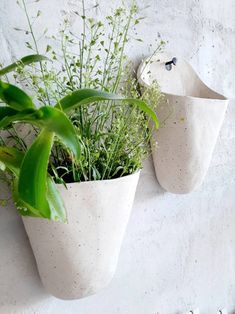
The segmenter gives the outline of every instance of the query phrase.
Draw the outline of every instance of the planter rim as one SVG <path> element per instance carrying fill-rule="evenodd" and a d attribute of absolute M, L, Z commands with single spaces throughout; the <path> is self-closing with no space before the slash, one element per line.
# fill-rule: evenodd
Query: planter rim
<path fill-rule="evenodd" d="M 102 184 L 104 182 L 124 181 L 125 179 L 130 177 L 139 175 L 142 169 L 139 169 L 139 170 L 131 174 L 126 175 L 121 177 L 111 179 L 97 180 L 85 181 L 77 182 L 65 183 L 66 187 L 71 187 L 75 185 L 81 184 L 85 185 L 86 184 Z M 60 187 L 65 186 L 61 183 L 55 185 L 57 185 L 57 187 L 62 186 Z"/>
<path fill-rule="evenodd" d="M 199 97 L 188 95 L 183 95 L 171 93 L 169 93 L 162 91 L 163 94 L 176 97 L 183 98 L 195 99 L 205 101 L 203 100 L 210 101 L 215 101 L 224 102 L 226 103 L 229 99 L 225 96 L 217 92 L 209 87 L 201 80 L 200 76 L 196 73 L 191 65 L 191 64 L 188 63 L 188 65 L 196 74 L 198 78 L 206 88 L 207 88 L 213 93 L 217 95 L 217 98 Z M 143 78 L 143 74 L 146 67 L 147 68 L 146 64 L 149 60 L 156 61 L 158 60 L 157 56 L 152 56 L 154 57 L 148 57 L 143 60 L 142 61 L 139 66 L 137 72 L 137 77 L 140 84 L 141 85 L 145 87 L 149 87 L 149 83 L 148 85 Z"/>

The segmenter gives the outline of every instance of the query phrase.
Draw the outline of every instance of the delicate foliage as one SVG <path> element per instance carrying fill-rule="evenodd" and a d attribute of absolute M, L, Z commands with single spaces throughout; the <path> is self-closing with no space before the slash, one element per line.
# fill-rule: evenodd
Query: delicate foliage
<path fill-rule="evenodd" d="M 102 102 L 100 98 L 93 98 L 93 103 L 88 106 L 84 106 L 84 102 L 80 101 L 80 106 L 69 112 L 71 119 L 77 130 L 82 146 L 82 155 L 79 163 L 74 163 L 58 141 L 54 149 L 50 165 L 50 172 L 58 182 L 67 182 L 106 179 L 113 178 L 133 173 L 141 167 L 143 160 L 149 152 L 149 139 L 151 135 L 148 129 L 148 119 L 146 119 L 146 112 L 142 111 L 140 99 L 145 97 L 140 94 L 137 81 L 134 77 L 133 67 L 127 59 L 125 53 L 127 45 L 135 37 L 135 27 L 142 19 L 138 14 L 138 7 L 134 3 L 130 8 L 122 7 L 116 9 L 102 20 L 97 20 L 86 10 L 84 1 L 80 1 L 83 9 L 74 10 L 74 14 L 80 21 L 81 32 L 75 32 L 70 28 L 69 17 L 65 16 L 64 24 L 60 32 L 61 45 L 58 50 L 56 40 L 58 36 L 54 36 L 55 45 L 53 41 L 47 44 L 46 50 L 53 64 L 47 62 L 40 73 L 33 68 L 20 70 L 17 79 L 23 83 L 27 82 L 28 87 L 33 90 L 39 104 L 46 105 L 50 99 L 50 104 L 66 111 L 66 101 L 82 96 L 80 91 L 74 92 L 80 88 L 90 90 L 94 88 L 107 92 L 113 93 L 118 92 L 122 97 L 139 99 L 139 104 L 129 101 L 127 107 L 111 97 L 109 102 Z M 150 103 L 154 102 L 160 94 L 158 86 L 154 85 L 155 94 Z M 31 46 L 34 51 L 39 52 L 33 36 L 32 37 Z M 29 32 L 34 31 L 29 19 Z M 156 51 L 160 50 L 163 45 L 162 41 Z M 57 102 L 64 96 L 62 103 Z M 26 15 L 28 16 L 27 9 L 25 5 Z"/>
<path fill-rule="evenodd" d="M 15 29 L 24 33 L 32 39 L 27 38 L 26 45 L 33 53 L 0 70 L 0 74 L 9 81 L 6 75 L 13 70 L 16 82 L 21 84 L 27 92 L 14 85 L 0 80 L 0 98 L 5 105 L 0 108 L 0 128 L 7 132 L 9 138 L 15 141 L 15 148 L 7 148 L 4 137 L 0 137 L 0 169 L 10 171 L 13 175 L 14 198 L 21 215 L 45 218 L 66 222 L 65 208 L 54 183 L 63 183 L 116 178 L 133 173 L 141 168 L 143 160 L 149 152 L 149 141 L 151 134 L 148 120 L 152 120 L 155 128 L 160 127 L 154 110 L 161 96 L 158 86 L 155 84 L 141 96 L 137 80 L 134 76 L 133 66 L 127 60 L 125 54 L 126 46 L 133 36 L 133 30 L 140 21 L 135 3 L 128 9 L 124 7 L 118 8 L 102 21 L 96 20 L 88 15 L 84 0 L 82 0 L 82 10 L 73 12 L 80 19 L 81 33 L 74 33 L 69 27 L 69 19 L 65 18 L 64 25 L 60 33 L 60 48 L 58 49 L 55 35 L 46 46 L 47 58 L 39 54 L 38 40 L 34 33 L 35 22 L 43 13 L 39 10 L 35 17 L 30 17 L 26 0 L 19 0 L 18 3 L 24 11 L 28 22 L 28 30 Z M 32 124 L 36 139 L 29 146 L 15 129 L 14 124 L 20 122 Z M 45 29 L 41 37 L 47 33 Z M 141 43 L 140 38 L 135 39 Z M 161 49 L 162 43 L 157 49 Z"/>

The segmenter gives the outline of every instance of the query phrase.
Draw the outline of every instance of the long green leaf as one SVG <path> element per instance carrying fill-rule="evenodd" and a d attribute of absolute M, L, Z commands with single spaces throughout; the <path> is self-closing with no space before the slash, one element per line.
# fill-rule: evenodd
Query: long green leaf
<path fill-rule="evenodd" d="M 39 211 L 28 204 L 27 204 L 20 199 L 18 191 L 18 181 L 20 172 L 20 168 L 24 157 L 24 153 L 14 148 L 4 147 L 0 147 L 0 163 L 1 163 L 14 174 L 15 178 L 13 180 L 13 197 L 20 214 L 23 216 L 39 217 L 43 217 Z M 48 205 L 50 208 L 50 219 L 57 221 L 66 222 L 66 212 L 63 201 L 57 188 L 52 178 L 48 174 L 47 179 L 47 194 L 46 196 Z"/>
<path fill-rule="evenodd" d="M 24 153 L 14 148 L 6 147 L 0 147 L 0 164 L 4 165 L 5 169 L 4 170 L 8 169 L 8 170 L 14 174 L 13 183 L 13 198 L 18 209 L 20 207 L 19 211 L 22 215 L 22 213 L 25 215 L 35 216 L 35 211 L 34 210 L 32 211 L 25 207 L 21 201 L 19 200 L 17 188 L 18 184 L 18 179 L 20 171 L 20 167 L 24 156 Z"/>
<path fill-rule="evenodd" d="M 0 130 L 8 126 L 12 123 L 19 122 L 29 122 L 38 126 L 42 128 L 45 128 L 51 132 L 55 132 L 57 136 L 65 146 L 71 150 L 74 155 L 76 159 L 80 159 L 81 149 L 80 143 L 77 137 L 77 134 L 74 127 L 71 122 L 65 114 L 61 111 L 53 107 L 45 106 L 38 110 L 30 109 L 24 110 L 13 115 L 7 116 L 0 121 Z M 1 116 L 1 110 L 0 113 Z"/>
<path fill-rule="evenodd" d="M 47 218 L 54 221 L 61 222 L 67 222 L 67 216 L 65 206 L 60 194 L 51 176 L 49 174 L 47 177 L 47 187 L 46 202 L 50 209 L 50 213 L 49 217 L 46 217 Z M 42 213 L 35 208 L 34 208 L 20 199 L 18 191 L 18 181 L 16 178 L 14 181 L 14 185 L 13 196 L 17 207 L 19 212 L 22 216 L 36 217 L 41 218 L 45 218 L 45 217 Z"/>
<path fill-rule="evenodd" d="M 76 107 L 81 105 L 88 104 L 99 101 L 112 100 L 123 100 L 124 98 L 120 96 L 118 96 L 114 94 L 101 91 L 92 89 L 80 89 L 71 93 L 63 98 L 57 103 L 55 107 L 59 109 L 61 109 L 65 111 L 68 111 L 75 108 Z"/>
<path fill-rule="evenodd" d="M 80 159 L 81 149 L 80 143 L 77 137 L 77 133 L 74 127 L 71 122 L 65 114 L 61 111 L 52 107 L 46 106 L 39 109 L 37 113 L 38 117 L 37 122 L 41 127 L 43 127 L 52 132 L 55 132 L 56 136 L 61 140 L 63 144 L 69 148 L 73 153 L 76 159 Z"/>
<path fill-rule="evenodd" d="M 16 177 L 14 178 L 13 179 L 13 198 L 16 206 L 20 215 L 25 216 L 36 217 L 40 218 L 44 218 L 39 211 L 35 208 L 25 203 L 21 198 L 20 200 L 18 189 L 19 179 L 20 178 Z"/>
<path fill-rule="evenodd" d="M 13 85 L 7 83 L 0 80 L 0 99 L 2 99 L 7 105 L 16 110 L 20 111 L 26 109 L 35 109 L 36 107 L 33 102 L 32 100 L 24 91 L 17 87 Z"/>
<path fill-rule="evenodd" d="M 0 69 L 0 76 L 2 76 L 14 70 L 19 66 L 21 65 L 23 66 L 38 62 L 44 61 L 48 59 L 47 57 L 37 54 L 33 54 L 35 55 L 29 55 L 22 58 L 4 68 Z"/>
<path fill-rule="evenodd" d="M 55 221 L 66 222 L 67 222 L 67 219 L 66 210 L 64 206 L 64 203 L 58 190 L 57 189 L 56 185 L 53 180 L 50 176 L 48 176 L 47 181 L 47 199 L 50 209 L 50 219 Z"/>
<path fill-rule="evenodd" d="M 35 209 L 28 206 L 22 202 L 19 198 L 18 193 L 18 180 L 20 172 L 20 168 L 25 154 L 17 149 L 8 147 L 3 146 L 5 147 L 0 147 L 0 163 L 4 164 L 5 168 L 6 169 L 7 169 L 14 174 L 13 183 L 13 198 L 18 209 L 21 215 L 26 215 L 36 217 L 41 217 L 39 212 Z"/>
<path fill-rule="evenodd" d="M 19 194 L 19 198 L 24 202 L 30 206 L 37 209 L 43 217 L 50 219 L 50 209 L 46 198 L 47 188 L 47 173 L 49 158 L 53 143 L 54 133 L 47 130 L 42 130 L 40 134 L 26 153 L 22 163 L 19 178 L 18 190 Z"/>
<path fill-rule="evenodd" d="M 82 89 L 75 91 L 61 99 L 56 105 L 55 107 L 64 111 L 68 111 L 82 105 L 97 102 L 110 100 L 117 101 L 121 101 L 127 104 L 132 104 L 136 106 L 150 117 L 155 123 L 156 128 L 160 127 L 159 126 L 159 122 L 157 117 L 154 111 L 144 101 L 137 99 L 127 98 L 121 97 L 123 96 L 118 95 L 97 90 L 89 89 Z"/>

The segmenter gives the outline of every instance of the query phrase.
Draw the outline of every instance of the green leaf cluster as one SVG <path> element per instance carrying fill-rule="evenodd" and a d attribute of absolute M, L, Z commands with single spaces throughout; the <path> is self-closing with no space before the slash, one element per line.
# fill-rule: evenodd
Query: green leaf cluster
<path fill-rule="evenodd" d="M 153 116 L 150 110 L 146 116 L 141 107 L 142 101 L 147 102 L 153 111 L 161 98 L 161 94 L 157 85 L 153 86 L 152 90 L 141 95 L 138 81 L 135 77 L 134 67 L 126 56 L 127 48 L 140 45 L 141 41 L 136 34 L 136 28 L 143 18 L 139 14 L 138 9 L 134 2 L 129 6 L 124 5 L 113 10 L 108 15 L 101 18 L 94 18 L 96 13 L 86 9 L 84 0 L 79 7 L 74 9 L 78 26 L 76 30 L 71 30 L 69 20 L 70 16 L 64 16 L 64 23 L 59 32 L 53 35 L 49 42 L 45 38 L 45 52 L 53 62 L 44 61 L 39 72 L 34 66 L 18 69 L 17 81 L 28 85 L 28 90 L 33 94 L 36 101 L 40 106 L 50 105 L 60 109 L 60 99 L 65 97 L 63 105 L 66 111 L 66 102 L 71 100 L 71 97 L 84 97 L 87 90 L 100 90 L 104 93 L 117 94 L 130 101 L 120 102 L 110 96 L 108 102 L 103 100 L 100 95 L 97 99 L 94 94 L 93 102 L 89 103 L 89 99 L 80 102 L 85 106 L 72 107 L 70 111 L 66 112 L 76 129 L 77 135 L 81 142 L 81 159 L 75 163 L 59 139 L 55 138 L 55 144 L 53 148 L 49 171 L 57 183 L 75 182 L 115 178 L 133 173 L 142 167 L 142 162 L 150 152 L 149 147 L 149 140 L 151 136 L 151 131 L 148 127 L 149 114 Z M 30 45 L 32 51 L 38 53 L 37 39 L 33 32 L 38 23 L 31 23 L 27 6 L 23 5 L 29 25 L 28 31 L 32 38 Z M 155 49 L 154 53 L 162 49 L 163 41 Z M 132 102 L 133 98 L 139 101 L 138 107 Z"/>
<path fill-rule="evenodd" d="M 107 101 L 106 106 L 111 106 L 112 102 L 119 101 L 124 105 L 131 105 L 135 107 L 154 121 L 157 128 L 158 126 L 158 120 L 153 110 L 142 100 L 130 98 L 124 98 L 113 93 L 109 93 L 92 89 L 80 89 L 73 91 L 58 101 L 54 107 L 43 105 L 38 109 L 30 96 L 17 86 L 8 83 L 0 80 L 0 99 L 6 104 L 0 108 L 0 129 L 5 129 L 10 127 L 14 124 L 20 122 L 28 123 L 40 130 L 30 147 L 24 152 L 12 147 L 4 146 L 0 146 L 0 154 L 1 170 L 7 170 L 13 174 L 13 179 L 14 199 L 21 215 L 28 216 L 45 218 L 65 222 L 66 220 L 66 213 L 64 205 L 53 179 L 48 171 L 48 166 L 55 138 L 55 136 L 66 149 L 67 154 L 71 161 L 72 165 L 77 165 L 81 159 L 81 153 L 83 140 L 78 125 L 66 115 L 71 111 L 80 109 L 91 104 Z M 27 66 L 30 62 L 42 61 L 42 56 L 29 56 L 20 60 L 27 60 Z M 4 75 L 11 70 L 15 69 L 16 65 L 21 61 L 17 62 L 1 70 Z"/>

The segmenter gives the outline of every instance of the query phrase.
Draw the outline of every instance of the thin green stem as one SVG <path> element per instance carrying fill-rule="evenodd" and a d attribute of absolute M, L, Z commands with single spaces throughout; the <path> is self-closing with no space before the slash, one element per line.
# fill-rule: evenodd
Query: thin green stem
<path fill-rule="evenodd" d="M 132 10 L 131 9 L 130 13 L 125 29 L 122 45 L 121 52 L 119 67 L 117 73 L 116 78 L 112 92 L 116 92 L 120 82 L 122 70 L 123 68 L 123 60 L 125 48 L 126 46 L 128 33 L 133 16 Z"/>
<path fill-rule="evenodd" d="M 25 1 L 26 0 L 22 0 L 24 10 L 28 24 L 31 36 L 32 36 L 33 41 L 37 54 L 39 54 L 39 50 L 38 47 L 36 37 L 35 38 L 33 27 L 31 22 L 30 19 L 27 8 Z M 50 99 L 48 91 L 46 82 L 45 75 L 42 63 L 41 61 L 39 62 L 42 75 L 44 85 L 47 99 L 49 105 L 51 105 L 50 103 Z"/>
<path fill-rule="evenodd" d="M 80 71 L 80 88 L 82 88 L 83 79 L 83 75 L 84 59 L 84 50 L 85 46 L 86 30 L 86 26 L 85 17 L 86 19 L 85 12 L 85 2 L 86 1 L 82 0 L 82 14 L 83 25 L 82 40 L 80 54 L 80 64 L 81 62 Z"/>

